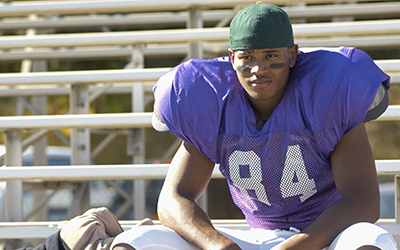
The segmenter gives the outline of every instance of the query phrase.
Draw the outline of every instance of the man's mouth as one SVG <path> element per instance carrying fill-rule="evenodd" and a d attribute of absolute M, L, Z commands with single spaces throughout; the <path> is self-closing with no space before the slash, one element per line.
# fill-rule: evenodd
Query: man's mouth
<path fill-rule="evenodd" d="M 250 83 L 253 88 L 254 87 L 258 88 L 267 86 L 271 84 L 272 83 L 272 79 L 268 78 L 256 78 L 258 79 L 250 80 Z"/>

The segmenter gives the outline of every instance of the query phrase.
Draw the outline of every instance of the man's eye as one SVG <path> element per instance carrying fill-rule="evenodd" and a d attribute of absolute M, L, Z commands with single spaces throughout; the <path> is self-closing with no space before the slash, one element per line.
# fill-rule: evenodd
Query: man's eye
<path fill-rule="evenodd" d="M 273 58 L 278 57 L 274 54 L 269 54 L 265 56 L 268 58 Z"/>
<path fill-rule="evenodd" d="M 242 60 L 250 60 L 251 58 L 251 56 L 243 56 L 239 58 Z"/>

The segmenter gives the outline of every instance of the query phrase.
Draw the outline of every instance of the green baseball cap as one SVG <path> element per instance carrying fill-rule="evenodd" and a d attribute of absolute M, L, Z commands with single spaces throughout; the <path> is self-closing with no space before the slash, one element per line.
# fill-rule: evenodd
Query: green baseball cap
<path fill-rule="evenodd" d="M 257 3 L 246 7 L 239 12 L 232 20 L 230 26 L 230 49 L 233 50 L 258 49 L 284 47 L 289 47 L 294 45 L 292 26 L 286 12 L 280 8 L 276 6 L 259 2 Z"/>

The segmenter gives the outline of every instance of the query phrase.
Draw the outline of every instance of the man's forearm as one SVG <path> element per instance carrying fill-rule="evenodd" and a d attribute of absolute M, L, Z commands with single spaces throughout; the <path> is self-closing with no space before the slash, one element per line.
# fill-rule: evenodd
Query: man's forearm
<path fill-rule="evenodd" d="M 343 199 L 325 211 L 320 217 L 304 230 L 272 250 L 295 250 L 299 249 L 304 250 L 318 250 L 322 249 L 330 244 L 338 234 L 351 225 L 360 222 L 369 222 L 374 223 L 379 215 L 379 208 L 376 207 L 373 202 L 367 200 L 367 199 L 348 198 Z"/>
<path fill-rule="evenodd" d="M 181 196 L 180 198 L 175 198 L 166 202 L 160 202 L 159 211 L 159 217 L 162 224 L 172 229 L 189 242 L 203 249 L 234 250 L 239 250 L 240 248 L 232 241 L 218 232 L 213 226 L 209 218 L 203 210 L 194 202 Z"/>

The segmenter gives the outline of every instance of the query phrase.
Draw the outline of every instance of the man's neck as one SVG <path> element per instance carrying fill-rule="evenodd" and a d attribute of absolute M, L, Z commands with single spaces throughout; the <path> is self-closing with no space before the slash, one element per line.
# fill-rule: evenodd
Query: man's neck
<path fill-rule="evenodd" d="M 253 99 L 249 97 L 249 101 L 252 108 L 254 112 L 256 119 L 260 119 L 265 121 L 268 120 L 277 106 L 282 98 L 287 87 L 287 83 L 286 83 L 279 93 L 272 98 L 267 100 L 259 100 Z"/>

